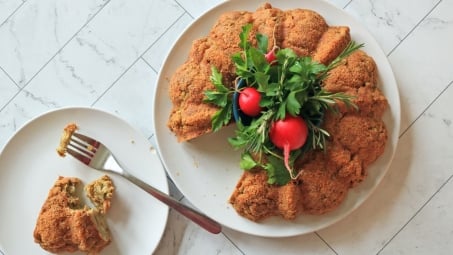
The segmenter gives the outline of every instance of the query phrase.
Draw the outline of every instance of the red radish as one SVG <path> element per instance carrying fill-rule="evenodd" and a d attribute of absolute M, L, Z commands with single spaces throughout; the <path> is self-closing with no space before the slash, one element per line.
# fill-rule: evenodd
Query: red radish
<path fill-rule="evenodd" d="M 273 48 L 272 50 L 265 54 L 265 57 L 268 63 L 272 64 L 276 59 L 275 51 Z"/>
<path fill-rule="evenodd" d="M 285 166 L 292 176 L 292 171 L 289 165 L 289 157 L 290 151 L 298 149 L 302 147 L 305 143 L 307 139 L 308 135 L 308 128 L 305 122 L 302 117 L 296 116 L 292 116 L 288 114 L 283 120 L 278 120 L 274 122 L 271 126 L 269 133 L 270 139 L 275 146 L 283 150 Z"/>
<path fill-rule="evenodd" d="M 239 106 L 243 113 L 251 117 L 253 117 L 257 116 L 261 113 L 262 109 L 260 105 L 261 95 L 257 89 L 253 87 L 247 87 L 240 92 L 238 102 Z"/>
<path fill-rule="evenodd" d="M 278 50 L 278 47 L 274 45 L 274 46 L 269 52 L 265 54 L 265 58 L 269 64 L 274 65 L 272 64 L 276 64 L 277 57 L 276 56 L 276 50 Z"/>

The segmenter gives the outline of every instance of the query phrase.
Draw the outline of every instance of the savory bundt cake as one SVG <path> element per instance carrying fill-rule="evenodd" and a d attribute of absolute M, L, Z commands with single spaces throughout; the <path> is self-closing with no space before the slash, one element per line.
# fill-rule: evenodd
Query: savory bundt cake
<path fill-rule="evenodd" d="M 193 42 L 187 61 L 177 69 L 171 78 L 169 93 L 173 106 L 168 122 L 168 126 L 177 136 L 178 141 L 186 141 L 211 132 L 211 118 L 218 109 L 217 107 L 203 102 L 205 90 L 210 90 L 214 88 L 210 79 L 211 71 L 211 66 L 215 66 L 222 74 L 226 86 L 234 87 L 235 76 L 235 68 L 231 58 L 232 54 L 241 50 L 239 46 L 240 39 L 239 35 L 244 25 L 251 23 L 253 27 L 249 38 L 254 38 L 257 33 L 265 35 L 269 38 L 269 49 L 275 46 L 292 49 L 301 56 L 312 56 L 315 61 L 327 64 L 340 54 L 350 41 L 349 28 L 344 26 L 329 27 L 321 15 L 311 10 L 299 9 L 284 11 L 273 7 L 269 4 L 265 4 L 255 12 L 237 11 L 228 12 L 221 15 L 210 31 L 207 37 L 199 39 Z"/>
<path fill-rule="evenodd" d="M 322 85 L 325 90 L 331 92 L 342 92 L 351 96 L 358 109 L 349 108 L 339 103 L 340 112 L 336 114 L 326 112 L 322 126 L 330 135 L 326 150 L 312 150 L 296 160 L 293 166 L 302 173 L 297 178 L 282 186 L 269 184 L 266 171 L 257 167 L 243 173 L 229 201 L 240 215 L 254 221 L 277 215 L 290 220 L 303 213 L 310 214 L 324 214 L 337 208 L 344 200 L 350 188 L 354 187 L 367 176 L 367 169 L 384 151 L 388 136 L 382 117 L 388 106 L 387 100 L 378 88 L 377 81 L 377 68 L 374 60 L 363 51 L 357 50 L 346 58 L 329 72 Z M 232 54 L 241 51 L 239 35 L 244 25 L 252 24 L 250 35 L 251 43 L 256 45 L 255 35 L 259 33 L 269 37 L 269 50 L 274 47 L 291 49 L 300 56 L 308 56 L 320 63 L 327 65 L 343 52 L 351 40 L 349 28 L 345 26 L 329 26 L 321 15 L 311 10 L 303 9 L 281 10 L 266 3 L 254 12 L 242 11 L 233 11 L 222 14 L 213 26 L 206 37 L 194 41 L 187 60 L 176 71 L 170 79 L 169 95 L 173 105 L 167 125 L 180 142 L 190 140 L 212 131 L 211 119 L 218 109 L 215 105 L 204 103 L 204 91 L 213 90 L 214 86 L 210 79 L 212 65 L 222 73 L 224 85 L 233 89 L 236 77 L 234 64 L 231 58 Z"/>
<path fill-rule="evenodd" d="M 96 206 L 95 208 L 90 208 L 82 203 L 81 199 L 77 195 L 78 190 L 81 180 L 74 177 L 62 177 L 60 176 L 49 191 L 48 196 L 41 209 L 38 217 L 33 235 L 35 242 L 48 252 L 56 253 L 82 251 L 88 254 L 97 254 L 106 246 L 111 242 L 110 232 L 105 218 L 105 214 L 109 208 L 114 189 L 112 181 L 108 176 L 104 176 L 86 186 L 88 192 L 88 196 Z"/>

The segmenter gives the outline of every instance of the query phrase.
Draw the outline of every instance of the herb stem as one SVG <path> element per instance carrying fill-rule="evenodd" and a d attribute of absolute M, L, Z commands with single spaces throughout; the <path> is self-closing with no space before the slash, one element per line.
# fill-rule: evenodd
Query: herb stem
<path fill-rule="evenodd" d="M 329 132 L 320 126 L 326 112 L 339 113 L 338 103 L 342 103 L 349 107 L 358 108 L 352 101 L 352 97 L 343 93 L 334 93 L 326 91 L 322 88 L 322 83 L 332 69 L 340 65 L 344 59 L 363 46 L 352 41 L 347 46 L 330 64 L 324 65 L 315 61 L 310 57 L 299 57 L 291 48 L 280 49 L 276 46 L 275 29 L 273 33 L 274 46 L 271 51 L 275 51 L 277 61 L 268 63 L 265 57 L 268 46 L 268 39 L 261 35 L 257 35 L 257 48 L 253 47 L 248 37 L 253 25 L 249 24 L 242 28 L 240 47 L 243 50 L 232 55 L 232 59 L 235 65 L 237 78 L 245 80 L 248 87 L 255 87 L 262 95 L 259 103 L 263 110 L 260 116 L 252 118 L 251 122 L 246 125 L 241 122 L 237 123 L 236 136 L 228 139 L 229 143 L 236 149 L 244 149 L 241 165 L 246 170 L 258 165 L 268 172 L 268 183 L 273 184 L 284 185 L 289 181 L 298 177 L 302 170 L 296 173 L 294 169 L 294 162 L 301 154 L 309 150 L 326 150 L 326 145 L 330 136 Z M 289 149 L 282 151 L 275 147 L 268 134 L 274 120 L 284 119 L 287 114 L 303 117 L 308 127 L 308 136 L 305 145 L 297 150 L 289 151 Z M 231 122 L 233 107 L 232 93 L 240 93 L 241 89 L 227 87 L 222 82 L 222 75 L 216 68 L 212 68 L 212 77 L 211 77 L 215 90 L 205 91 L 205 102 L 212 103 L 220 108 L 212 118 L 212 129 L 216 131 Z M 251 155 L 255 155 L 254 159 Z"/>
<path fill-rule="evenodd" d="M 263 146 L 263 150 L 268 154 L 273 156 L 279 159 L 284 160 L 283 156 L 280 155 L 271 150 L 266 146 Z"/>

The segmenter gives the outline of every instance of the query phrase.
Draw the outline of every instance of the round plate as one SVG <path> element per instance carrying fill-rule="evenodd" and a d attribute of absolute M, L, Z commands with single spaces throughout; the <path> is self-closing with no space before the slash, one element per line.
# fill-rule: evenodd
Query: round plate
<path fill-rule="evenodd" d="M 387 98 L 390 106 L 383 119 L 389 132 L 389 138 L 385 152 L 369 169 L 369 175 L 363 183 L 350 191 L 347 198 L 338 209 L 330 213 L 318 216 L 302 215 L 293 221 L 286 221 L 278 217 L 273 217 L 258 223 L 246 219 L 238 215 L 228 201 L 242 173 L 239 167 L 240 152 L 234 151 L 228 143 L 226 138 L 234 135 L 233 125 L 217 133 L 206 135 L 189 142 L 178 143 L 175 136 L 171 133 L 166 125 L 171 111 L 172 105 L 168 95 L 169 85 L 169 79 L 175 71 L 187 58 L 193 40 L 205 36 L 218 18 L 222 13 L 233 10 L 256 10 L 263 2 L 257 0 L 241 1 L 237 0 L 222 3 L 204 14 L 191 25 L 180 37 L 174 45 L 162 67 L 155 91 L 154 124 L 159 153 L 170 176 L 179 189 L 193 205 L 225 226 L 242 232 L 260 236 L 273 237 L 279 237 L 292 236 L 312 232 L 328 226 L 343 218 L 364 202 L 377 186 L 385 174 L 391 162 L 397 145 L 400 122 L 400 106 L 397 86 L 389 62 L 377 43 L 364 27 L 343 11 L 323 1 L 315 0 L 298 1 L 300 0 L 270 1 L 273 6 L 284 10 L 298 8 L 302 8 L 314 10 L 323 16 L 329 25 L 344 25 L 350 27 L 352 38 L 359 43 L 365 43 L 364 51 L 375 59 L 379 72 L 379 85 L 382 91 Z"/>
<path fill-rule="evenodd" d="M 146 182 L 168 194 L 168 185 L 165 172 L 155 152 L 148 140 L 124 121 L 115 116 L 105 112 L 89 108 L 66 108 L 46 113 L 32 120 L 22 127 L 7 143 L 0 155 L 0 194 L 1 208 L 0 227 L 0 249 L 7 254 L 49 254 L 33 241 L 33 233 L 37 217 L 51 187 L 59 176 L 71 176 L 78 177 L 86 184 L 102 176 L 105 173 L 90 169 L 70 156 L 62 158 L 57 155 L 56 150 L 64 127 L 70 122 L 75 122 L 79 127 L 79 132 L 96 138 L 108 146 L 113 153 L 128 169 L 132 173 Z M 107 215 L 107 220 L 112 236 L 112 241 L 100 254 L 151 254 L 157 246 L 163 234 L 168 216 L 168 208 L 164 205 L 131 183 L 120 177 L 109 174 L 112 178 L 116 188 L 111 208 Z"/>

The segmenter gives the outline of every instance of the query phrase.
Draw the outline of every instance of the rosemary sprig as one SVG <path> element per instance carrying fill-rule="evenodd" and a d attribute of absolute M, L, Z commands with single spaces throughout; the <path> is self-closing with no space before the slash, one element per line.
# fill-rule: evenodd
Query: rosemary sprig
<path fill-rule="evenodd" d="M 291 152 L 290 157 L 290 164 L 305 151 L 318 149 L 325 150 L 330 134 L 319 126 L 321 125 L 325 112 L 339 113 L 338 102 L 342 102 L 348 107 L 358 107 L 351 102 L 352 96 L 342 93 L 332 93 L 322 89 L 322 81 L 328 76 L 328 72 L 339 65 L 342 60 L 363 46 L 363 44 L 357 44 L 353 41 L 348 44 L 344 51 L 327 66 L 317 62 L 308 57 L 300 57 L 288 48 L 276 51 L 277 62 L 273 64 L 267 62 L 264 55 L 268 45 L 268 38 L 263 35 L 257 35 L 257 48 L 253 47 L 247 39 L 251 29 L 250 24 L 243 27 L 240 37 L 242 51 L 231 55 L 236 68 L 236 73 L 239 78 L 246 80 L 248 86 L 254 86 L 262 95 L 260 105 L 264 110 L 261 115 L 253 119 L 249 125 L 244 125 L 240 122 L 237 123 L 236 136 L 228 139 L 234 149 L 243 149 L 240 166 L 245 170 L 260 166 L 268 172 L 268 182 L 282 185 L 288 182 L 294 174 L 287 172 L 283 163 L 282 152 L 271 143 L 269 136 L 269 130 L 272 123 L 277 120 L 285 118 L 286 114 L 301 116 L 306 121 L 309 132 L 307 141 L 302 148 Z M 219 106 L 219 111 L 212 117 L 212 127 L 215 132 L 232 121 L 232 96 L 235 91 L 224 86 L 222 82 L 222 74 L 213 66 L 211 79 L 216 89 L 205 91 L 205 102 Z M 266 160 L 262 160 L 264 155 Z"/>

